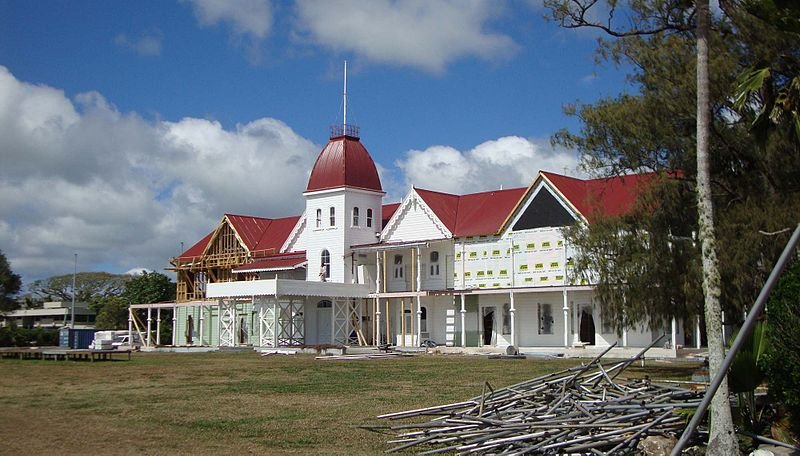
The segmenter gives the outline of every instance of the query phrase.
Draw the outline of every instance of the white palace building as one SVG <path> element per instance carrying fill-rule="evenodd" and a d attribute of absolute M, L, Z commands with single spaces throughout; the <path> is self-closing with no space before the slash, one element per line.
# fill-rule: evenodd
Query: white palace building
<path fill-rule="evenodd" d="M 400 349 L 435 345 L 445 350 L 505 351 L 510 344 L 522 351 L 572 354 L 603 349 L 616 342 L 618 353 L 646 346 L 666 332 L 656 351 L 658 356 L 676 356 L 676 346 L 696 346 L 700 340 L 698 322 L 664 321 L 658 331 L 634 326 L 617 335 L 599 303 L 593 299 L 593 284 L 570 274 L 573 251 L 563 238 L 561 227 L 626 213 L 652 175 L 643 174 L 605 179 L 584 180 L 541 171 L 528 187 L 459 195 L 412 188 L 400 203 L 386 204 L 377 169 L 354 127 L 339 126 L 319 154 L 303 194 L 306 204 L 299 216 L 278 219 L 226 214 L 211 232 L 172 261 L 177 277 L 177 302 L 134 306 L 147 309 L 147 321 L 131 311 L 131 331 L 139 331 L 147 345 L 274 348 L 325 346 L 394 346 Z M 163 308 L 174 309 L 172 341 L 152 340 L 157 318 Z"/>

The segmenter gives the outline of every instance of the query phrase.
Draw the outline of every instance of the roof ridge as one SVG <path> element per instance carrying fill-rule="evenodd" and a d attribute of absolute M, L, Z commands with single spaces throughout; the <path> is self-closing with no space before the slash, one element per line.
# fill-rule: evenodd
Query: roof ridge
<path fill-rule="evenodd" d="M 226 213 L 223 216 L 228 217 L 232 216 L 235 217 L 256 218 L 264 220 L 267 220 L 272 221 L 276 219 L 266 217 L 256 216 L 238 214 Z"/>

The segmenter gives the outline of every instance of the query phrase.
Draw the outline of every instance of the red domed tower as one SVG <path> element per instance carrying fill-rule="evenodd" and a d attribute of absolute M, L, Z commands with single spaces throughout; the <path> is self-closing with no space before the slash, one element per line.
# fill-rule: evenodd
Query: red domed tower
<path fill-rule="evenodd" d="M 333 126 L 329 141 L 320 153 L 312 170 L 304 196 L 306 200 L 306 248 L 308 261 L 307 280 L 314 281 L 324 280 L 333 282 L 350 283 L 354 282 L 355 261 L 349 248 L 353 245 L 375 243 L 381 230 L 381 213 L 383 192 L 376 166 L 369 153 L 360 141 L 357 128 L 349 125 Z"/>

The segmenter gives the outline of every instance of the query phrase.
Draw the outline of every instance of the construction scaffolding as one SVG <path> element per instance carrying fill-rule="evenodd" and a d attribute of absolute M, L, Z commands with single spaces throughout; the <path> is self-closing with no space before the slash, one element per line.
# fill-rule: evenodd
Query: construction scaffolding
<path fill-rule="evenodd" d="M 253 274 L 245 274 L 238 277 L 231 271 L 236 268 L 252 262 L 256 258 L 264 257 L 275 253 L 274 249 L 250 251 L 234 229 L 226 216 L 216 228 L 199 254 L 173 257 L 170 261 L 173 267 L 166 269 L 176 271 L 176 301 L 181 302 L 205 299 L 206 293 L 206 284 L 211 283 L 228 282 L 244 279 L 252 278 Z"/>

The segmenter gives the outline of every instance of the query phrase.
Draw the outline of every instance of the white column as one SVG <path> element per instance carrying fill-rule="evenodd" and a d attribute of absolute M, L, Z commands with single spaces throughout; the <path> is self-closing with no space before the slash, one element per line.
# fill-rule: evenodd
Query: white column
<path fill-rule="evenodd" d="M 671 320 L 671 341 L 672 349 L 675 354 L 677 354 L 677 325 L 675 317 L 673 316 Z"/>
<path fill-rule="evenodd" d="M 131 347 L 133 347 L 133 343 L 132 320 L 133 320 L 132 313 L 133 311 L 130 307 L 128 310 L 128 342 Z"/>
<path fill-rule="evenodd" d="M 217 320 L 218 324 L 218 347 L 221 346 L 222 340 L 222 314 L 223 310 L 222 305 L 223 300 L 219 298 L 218 303 L 218 316 Z"/>
<path fill-rule="evenodd" d="M 623 330 L 623 347 L 626 348 L 628 347 L 628 336 L 627 327 L 624 327 Z"/>
<path fill-rule="evenodd" d="M 198 307 L 199 313 L 199 326 L 198 330 L 199 336 L 199 345 L 204 345 L 203 340 L 205 312 L 204 305 L 203 307 L 202 305 Z"/>
<path fill-rule="evenodd" d="M 700 317 L 699 314 L 696 318 L 695 333 L 695 344 L 697 349 L 701 349 L 701 336 L 700 321 Z"/>
<path fill-rule="evenodd" d="M 569 347 L 569 335 L 570 331 L 569 318 L 569 311 L 568 292 L 566 286 L 564 286 L 563 291 L 563 304 L 562 308 L 563 312 L 564 330 L 564 347 L 567 348 Z"/>
<path fill-rule="evenodd" d="M 177 311 L 177 306 L 173 305 L 172 312 L 172 346 L 175 346 L 177 342 L 177 335 L 176 326 L 177 316 L 176 309 Z"/>
<path fill-rule="evenodd" d="M 420 346 L 421 342 L 421 318 L 422 314 L 421 307 L 421 298 L 418 294 L 415 299 L 417 308 L 416 315 L 417 322 L 416 327 L 416 341 L 415 346 Z M 421 262 L 420 247 L 416 247 L 416 266 L 417 264 L 416 273 L 416 289 L 417 293 L 419 293 L 421 289 Z"/>
<path fill-rule="evenodd" d="M 278 297 L 277 294 L 274 298 L 273 309 L 273 348 L 277 348 L 279 339 L 279 325 L 280 327 L 279 320 L 279 314 Z"/>
<path fill-rule="evenodd" d="M 147 311 L 147 333 L 146 340 L 148 349 L 149 348 L 151 344 L 151 323 L 152 319 L 151 316 L 151 312 L 152 308 L 148 306 Z"/>
<path fill-rule="evenodd" d="M 335 344 L 336 330 L 336 316 L 337 308 L 339 304 L 336 299 L 331 299 L 332 306 L 331 311 L 331 337 L 330 344 L 333 345 Z"/>
<path fill-rule="evenodd" d="M 466 335 L 465 318 L 466 314 L 465 303 L 465 295 L 461 293 L 461 308 L 460 312 L 461 316 L 461 339 L 462 347 L 466 347 Z"/>
<path fill-rule="evenodd" d="M 161 307 L 157 308 L 157 312 L 156 333 L 156 345 L 160 345 L 160 334 L 161 314 Z"/>
<path fill-rule="evenodd" d="M 377 346 L 381 344 L 381 305 L 380 298 L 376 296 L 375 301 L 376 305 L 375 320 L 375 345 Z M 376 294 L 381 292 L 382 280 L 382 275 L 381 252 L 376 250 Z M 387 344 L 388 342 L 388 333 L 387 335 Z"/>
<path fill-rule="evenodd" d="M 510 319 L 511 343 L 513 346 L 518 348 L 517 344 L 516 323 L 516 318 L 515 314 L 516 310 L 515 305 L 515 296 L 513 290 L 510 293 L 510 306 L 509 310 L 510 314 Z"/>
<path fill-rule="evenodd" d="M 259 339 L 259 344 L 257 345 L 261 346 L 263 342 L 264 338 L 263 336 L 264 336 L 263 332 L 264 326 L 263 322 L 264 320 L 264 311 L 263 304 L 259 306 L 258 311 L 258 318 L 259 336 L 258 341 Z"/>

